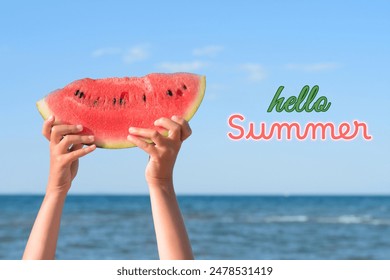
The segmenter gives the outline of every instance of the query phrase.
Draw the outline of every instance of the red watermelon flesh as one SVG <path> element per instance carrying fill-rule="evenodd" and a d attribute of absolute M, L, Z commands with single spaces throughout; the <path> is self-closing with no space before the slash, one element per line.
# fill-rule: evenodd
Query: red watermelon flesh
<path fill-rule="evenodd" d="M 188 73 L 179 73 L 167 74 L 155 73 L 140 77 L 109 78 L 101 79 L 93 79 L 87 78 L 75 81 L 60 89 L 56 90 L 37 102 L 38 110 L 45 119 L 54 114 L 57 123 L 68 124 L 81 124 L 84 128 L 83 134 L 93 134 L 95 138 L 95 143 L 98 147 L 107 148 L 126 148 L 135 146 L 127 140 L 129 126 L 163 130 L 153 125 L 154 121 L 162 117 L 170 118 L 175 115 L 183 117 L 188 121 L 192 118 L 202 101 L 205 90 L 205 76 Z"/>

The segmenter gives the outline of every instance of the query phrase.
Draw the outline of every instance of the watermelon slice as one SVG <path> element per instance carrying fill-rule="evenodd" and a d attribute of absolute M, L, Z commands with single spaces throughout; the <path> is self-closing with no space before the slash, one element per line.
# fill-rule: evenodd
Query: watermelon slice
<path fill-rule="evenodd" d="M 56 90 L 37 102 L 38 109 L 44 120 L 54 114 L 57 123 L 66 124 L 80 124 L 84 126 L 83 134 L 93 134 L 95 138 L 95 143 L 98 147 L 115 149 L 132 147 L 135 145 L 127 140 L 129 126 L 163 130 L 153 125 L 154 121 L 162 117 L 170 118 L 174 115 L 184 117 L 188 122 L 197 110 L 203 98 L 205 90 L 205 76 L 188 73 L 181 73 L 165 74 L 155 73 L 140 77 L 109 78 L 101 79 L 93 79 L 87 78 L 75 81 L 60 89 Z"/>

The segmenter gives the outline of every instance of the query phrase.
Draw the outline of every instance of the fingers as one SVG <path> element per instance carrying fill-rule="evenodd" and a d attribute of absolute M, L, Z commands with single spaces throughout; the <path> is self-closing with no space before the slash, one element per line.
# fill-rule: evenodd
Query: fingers
<path fill-rule="evenodd" d="M 164 128 L 168 130 L 168 137 L 175 140 L 181 140 L 181 129 L 180 124 L 170 119 L 166 118 L 161 118 L 157 120 L 154 123 L 155 126 L 159 126 Z"/>
<path fill-rule="evenodd" d="M 131 127 L 129 129 L 129 133 L 132 135 L 138 136 L 147 139 L 151 139 L 154 143 L 158 145 L 162 144 L 163 138 L 163 136 L 157 131 L 153 129 L 148 129 Z M 145 141 L 142 142 L 146 143 Z"/>
<path fill-rule="evenodd" d="M 164 128 L 168 130 L 168 138 L 173 140 L 176 142 L 181 142 L 188 138 L 192 133 L 192 131 L 188 123 L 184 118 L 173 116 L 171 119 L 167 118 L 161 118 L 155 121 L 154 125 Z M 150 139 L 157 145 L 163 145 L 165 142 L 164 137 L 156 130 L 152 129 L 138 128 L 134 127 L 130 127 L 129 130 L 130 135 L 127 139 L 144 150 L 149 148 L 150 144 L 143 139 Z M 132 137 L 137 136 L 139 137 Z"/>
<path fill-rule="evenodd" d="M 81 132 L 83 129 L 82 125 L 54 125 L 55 120 L 55 116 L 51 116 L 43 123 L 42 134 L 53 144 L 53 148 L 56 154 L 64 154 L 68 160 L 72 161 L 89 153 L 96 149 L 95 144 L 83 149 L 84 144 L 92 144 L 94 141 L 94 135 L 82 135 L 76 134 Z"/>
<path fill-rule="evenodd" d="M 84 128 L 80 125 L 59 125 L 57 126 L 53 126 L 51 129 L 50 141 L 53 142 L 55 143 L 53 144 L 58 144 L 62 139 L 65 136 L 69 134 L 72 134 L 81 132 L 83 129 Z"/>
<path fill-rule="evenodd" d="M 81 146 L 81 149 L 83 145 L 81 145 L 82 144 L 92 144 L 94 140 L 94 136 L 90 135 L 91 136 L 73 135 L 65 135 L 58 145 L 63 153 L 69 151 L 69 147 L 72 147 L 71 151 L 72 150 L 77 150 L 80 144 Z"/>
<path fill-rule="evenodd" d="M 175 140 L 179 139 L 183 141 L 189 137 L 192 133 L 192 131 L 187 121 L 183 118 L 175 116 L 174 115 L 171 119 L 165 118 L 161 118 L 155 121 L 154 125 L 159 126 L 160 126 L 169 130 L 169 135 L 167 136 Z"/>
<path fill-rule="evenodd" d="M 93 145 L 82 148 L 75 149 L 75 150 L 65 155 L 64 155 L 66 163 L 67 162 L 72 162 L 92 152 L 96 149 L 96 145 L 93 144 Z M 76 145 L 72 147 L 73 150 L 75 147 L 81 147 L 77 145 Z"/>
<path fill-rule="evenodd" d="M 171 119 L 180 125 L 181 131 L 181 141 L 183 141 L 187 139 L 192 133 L 192 131 L 191 127 L 190 127 L 188 122 L 183 118 L 175 116 L 174 115 Z"/>
<path fill-rule="evenodd" d="M 141 149 L 148 153 L 150 155 L 151 153 L 152 155 L 155 150 L 156 149 L 154 145 L 149 143 L 144 139 L 141 139 L 140 137 L 132 135 L 128 135 L 127 138 L 128 140 L 137 146 Z"/>
<path fill-rule="evenodd" d="M 43 124 L 42 133 L 45 138 L 50 141 L 51 129 L 54 123 L 54 116 L 50 116 L 47 120 L 45 120 Z"/>
<path fill-rule="evenodd" d="M 84 147 L 84 144 L 74 144 L 67 150 L 71 152 L 74 151 L 81 149 Z"/>

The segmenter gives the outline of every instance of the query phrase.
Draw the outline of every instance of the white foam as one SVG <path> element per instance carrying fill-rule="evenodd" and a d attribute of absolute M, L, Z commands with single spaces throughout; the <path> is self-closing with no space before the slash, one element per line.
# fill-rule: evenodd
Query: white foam
<path fill-rule="evenodd" d="M 278 222 L 281 223 L 303 223 L 308 221 L 308 217 L 304 215 L 297 215 L 295 216 L 275 216 L 265 217 L 265 222 L 272 223 Z"/>
<path fill-rule="evenodd" d="M 376 225 L 374 226 L 381 225 L 390 225 L 390 219 L 383 219 L 373 218 L 368 215 L 345 215 L 325 217 L 309 217 L 305 215 L 295 215 L 293 216 L 270 216 L 261 218 L 255 220 L 251 219 L 251 222 L 279 223 L 307 223 L 305 222 L 328 224 L 359 224 Z"/>
<path fill-rule="evenodd" d="M 359 224 L 364 222 L 368 220 L 366 219 L 368 218 L 362 217 L 351 215 L 343 215 L 336 218 L 339 223 L 346 224 Z"/>

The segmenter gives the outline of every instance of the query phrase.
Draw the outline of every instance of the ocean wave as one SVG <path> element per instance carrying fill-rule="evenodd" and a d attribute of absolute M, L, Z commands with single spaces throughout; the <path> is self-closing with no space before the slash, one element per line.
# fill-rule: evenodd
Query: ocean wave
<path fill-rule="evenodd" d="M 309 219 L 307 216 L 303 215 L 298 215 L 296 216 L 273 216 L 265 217 L 264 220 L 265 222 L 270 223 L 303 223 L 308 221 Z"/>
<path fill-rule="evenodd" d="M 370 223 L 372 220 L 373 219 L 369 216 L 365 216 L 347 215 L 340 215 L 342 216 L 332 217 L 318 217 L 317 220 L 320 223 L 326 223 L 335 224 L 333 223 L 340 224 L 355 224 Z"/>
<path fill-rule="evenodd" d="M 332 217 L 320 217 L 317 219 L 318 223 L 339 224 L 357 224 L 376 225 L 374 226 L 381 225 L 390 225 L 390 219 L 380 218 L 375 218 L 368 215 L 364 215 L 360 216 L 356 215 L 340 215 L 342 216 Z"/>
<path fill-rule="evenodd" d="M 368 215 L 351 215 L 329 216 L 318 216 L 296 215 L 277 215 L 275 216 L 258 217 L 256 218 L 252 217 L 247 219 L 246 222 L 253 223 L 307 223 L 330 224 L 346 224 L 344 225 L 361 224 L 372 225 L 377 226 L 381 225 L 390 226 L 390 219 L 382 218 L 378 218 L 372 217 Z"/>

